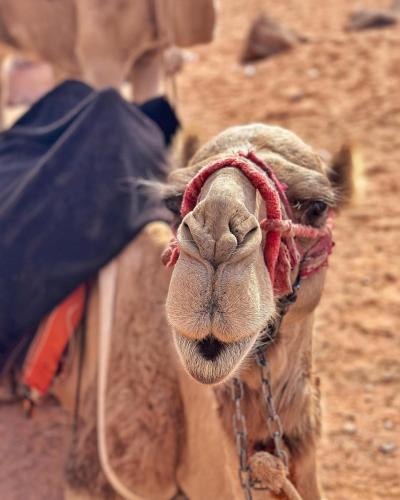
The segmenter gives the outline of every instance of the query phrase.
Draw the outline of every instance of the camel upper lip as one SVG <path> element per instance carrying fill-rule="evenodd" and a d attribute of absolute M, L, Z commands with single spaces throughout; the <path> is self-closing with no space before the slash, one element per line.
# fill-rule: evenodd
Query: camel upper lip
<path fill-rule="evenodd" d="M 227 379 L 239 366 L 242 360 L 247 356 L 255 342 L 257 336 L 253 337 L 248 337 L 239 341 L 227 343 L 219 341 L 215 336 L 211 335 L 199 340 L 194 340 L 175 332 L 175 342 L 181 359 L 186 369 L 191 376 L 199 382 L 205 384 L 215 384 L 220 383 Z"/>

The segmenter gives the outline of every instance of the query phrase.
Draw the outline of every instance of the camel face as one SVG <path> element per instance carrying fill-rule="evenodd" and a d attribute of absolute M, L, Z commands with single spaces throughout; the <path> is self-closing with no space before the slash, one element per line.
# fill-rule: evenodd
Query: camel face
<path fill-rule="evenodd" d="M 177 238 L 181 249 L 181 254 L 173 274 L 167 301 L 168 317 L 176 333 L 176 344 L 186 367 L 191 375 L 203 383 L 219 382 L 229 375 L 247 354 L 256 340 L 257 334 L 265 327 L 275 310 L 272 289 L 261 249 L 262 233 L 259 225 L 255 189 L 240 173 L 230 167 L 213 175 L 205 185 L 198 204 L 183 220 L 178 230 Z"/>
<path fill-rule="evenodd" d="M 275 316 L 277 297 L 264 258 L 264 235 L 260 227 L 260 221 L 267 214 L 258 191 L 243 173 L 235 168 L 227 167 L 213 173 L 203 185 L 195 207 L 182 220 L 177 232 L 180 255 L 173 272 L 167 299 L 167 316 L 174 331 L 176 348 L 188 373 L 201 383 L 212 384 L 226 380 L 240 368 L 268 323 Z M 252 150 L 271 167 L 279 180 L 287 185 L 286 193 L 293 208 L 294 221 L 318 227 L 324 223 L 328 206 L 334 204 L 335 195 L 320 159 L 311 149 L 291 133 L 280 128 L 261 125 L 230 128 L 205 146 L 195 156 L 188 168 L 172 174 L 171 182 L 176 192 L 182 192 L 188 179 L 208 163 L 240 152 Z M 319 302 L 324 272 L 308 280 L 305 296 L 299 303 L 309 312 Z M 290 274 L 291 282 L 295 281 L 298 271 L 298 266 Z"/>

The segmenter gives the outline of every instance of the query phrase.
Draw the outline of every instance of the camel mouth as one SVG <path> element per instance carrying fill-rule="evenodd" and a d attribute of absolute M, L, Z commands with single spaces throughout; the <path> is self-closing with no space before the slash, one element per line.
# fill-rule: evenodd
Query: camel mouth
<path fill-rule="evenodd" d="M 248 337 L 240 341 L 227 343 L 219 340 L 211 334 L 201 340 L 194 340 L 182 335 L 175 333 L 175 343 L 182 362 L 186 370 L 194 379 L 203 384 L 218 384 L 230 377 L 250 351 L 257 337 Z"/>
<path fill-rule="evenodd" d="M 206 360 L 213 361 L 224 351 L 226 347 L 226 343 L 220 341 L 212 335 L 209 335 L 197 343 L 197 348 L 199 352 Z"/>

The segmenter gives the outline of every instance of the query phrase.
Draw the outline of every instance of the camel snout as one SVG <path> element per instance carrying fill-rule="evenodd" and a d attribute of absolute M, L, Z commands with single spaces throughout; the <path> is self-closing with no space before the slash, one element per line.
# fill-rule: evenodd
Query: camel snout
<path fill-rule="evenodd" d="M 209 262 L 215 267 L 223 263 L 245 257 L 256 251 L 261 239 L 261 232 L 259 224 L 255 216 L 249 212 L 245 206 L 229 197 L 207 197 L 191 212 L 184 218 L 178 234 L 178 240 L 183 250 L 194 257 L 199 257 Z"/>

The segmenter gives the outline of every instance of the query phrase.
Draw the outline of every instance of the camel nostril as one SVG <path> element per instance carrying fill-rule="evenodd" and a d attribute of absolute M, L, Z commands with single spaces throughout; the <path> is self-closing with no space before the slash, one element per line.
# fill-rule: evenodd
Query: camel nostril
<path fill-rule="evenodd" d="M 198 342 L 197 346 L 198 350 L 202 357 L 209 361 L 212 361 L 216 359 L 226 347 L 225 344 L 217 339 L 213 335 L 209 335 L 202 340 Z"/>
<path fill-rule="evenodd" d="M 251 240 L 252 238 L 253 237 L 257 235 L 258 230 L 258 226 L 254 226 L 245 233 L 241 238 L 240 242 L 238 242 L 242 245 L 245 244 Z"/>
<path fill-rule="evenodd" d="M 186 248 L 192 248 L 192 250 L 198 250 L 201 245 L 201 233 L 196 223 L 197 222 L 190 217 L 185 221 L 183 221 L 181 228 L 182 228 L 180 241 L 184 246 Z"/>
<path fill-rule="evenodd" d="M 210 260 L 214 250 L 215 242 L 210 233 L 205 229 L 204 224 L 200 217 L 195 217 L 193 213 L 189 213 L 183 221 L 178 232 L 178 240 L 184 250 L 193 256 L 199 253 L 202 256 L 208 260 Z"/>
<path fill-rule="evenodd" d="M 251 239 L 251 237 L 257 234 L 259 227 L 258 221 L 254 215 L 250 214 L 246 217 L 240 216 L 237 215 L 231 219 L 229 223 L 229 230 L 236 238 L 238 244 L 242 244 L 245 243 Z"/>

